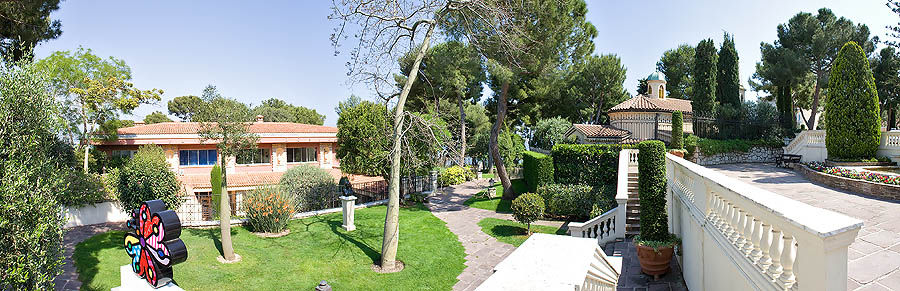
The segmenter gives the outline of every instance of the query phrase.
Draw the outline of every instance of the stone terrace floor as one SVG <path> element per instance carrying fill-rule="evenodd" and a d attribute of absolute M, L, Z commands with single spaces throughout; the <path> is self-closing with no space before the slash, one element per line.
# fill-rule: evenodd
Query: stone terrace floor
<path fill-rule="evenodd" d="M 709 167 L 732 177 L 759 187 L 813 206 L 830 210 L 863 220 L 864 224 L 855 242 L 851 244 L 848 253 L 848 290 L 891 290 L 900 291 L 900 201 L 885 200 L 830 187 L 812 182 L 793 170 L 777 168 L 772 164 L 729 164 Z"/>
<path fill-rule="evenodd" d="M 622 268 L 618 283 L 617 290 L 622 291 L 647 291 L 651 290 L 668 291 L 684 291 L 688 290 L 684 282 L 681 268 L 674 257 L 670 264 L 671 272 L 660 276 L 659 280 L 654 281 L 652 276 L 642 274 L 635 247 L 630 238 L 625 241 L 608 242 L 603 248 L 607 256 L 620 255 L 623 257 Z"/>

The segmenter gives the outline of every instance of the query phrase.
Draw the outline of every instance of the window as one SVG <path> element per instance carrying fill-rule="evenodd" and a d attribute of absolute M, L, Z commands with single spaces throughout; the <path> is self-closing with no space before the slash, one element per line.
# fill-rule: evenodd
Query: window
<path fill-rule="evenodd" d="M 287 162 L 291 163 L 308 162 L 317 162 L 317 157 L 316 148 L 312 147 L 306 148 L 287 148 Z"/>
<path fill-rule="evenodd" d="M 187 165 L 212 165 L 216 164 L 217 160 L 217 150 L 180 150 L 179 155 L 180 165 L 184 166 Z"/>
<path fill-rule="evenodd" d="M 246 150 L 241 154 L 236 157 L 237 164 L 266 164 L 271 163 L 270 149 L 257 149 L 253 150 Z"/>
<path fill-rule="evenodd" d="M 110 156 L 114 158 L 129 158 L 134 157 L 132 156 L 138 152 L 135 150 L 112 150 Z"/>

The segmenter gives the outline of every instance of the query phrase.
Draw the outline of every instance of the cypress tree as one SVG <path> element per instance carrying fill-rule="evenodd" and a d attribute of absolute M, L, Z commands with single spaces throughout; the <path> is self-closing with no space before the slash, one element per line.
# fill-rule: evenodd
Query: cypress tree
<path fill-rule="evenodd" d="M 693 112 L 695 116 L 706 117 L 714 117 L 716 104 L 715 105 L 716 90 L 717 54 L 714 43 L 712 39 L 707 39 L 700 42 L 696 49 L 694 64 L 693 91 L 694 95 L 693 99 Z"/>
<path fill-rule="evenodd" d="M 738 62 L 739 58 L 735 48 L 733 37 L 725 33 L 722 46 L 718 54 L 717 73 L 716 99 L 720 105 L 730 105 L 736 108 L 740 105 L 739 64 Z"/>
<path fill-rule="evenodd" d="M 671 147 L 675 149 L 683 149 L 683 115 L 681 111 L 676 111 L 672 113 L 672 138 Z"/>
<path fill-rule="evenodd" d="M 879 102 L 872 72 L 864 51 L 856 42 L 850 41 L 843 46 L 834 61 L 828 85 L 829 89 L 825 107 L 826 115 L 826 146 L 828 150 L 829 159 L 858 159 L 875 157 L 881 138 L 881 122 Z"/>

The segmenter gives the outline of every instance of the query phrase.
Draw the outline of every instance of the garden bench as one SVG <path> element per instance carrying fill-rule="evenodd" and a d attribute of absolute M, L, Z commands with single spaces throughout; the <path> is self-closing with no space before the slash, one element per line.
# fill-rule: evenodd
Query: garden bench
<path fill-rule="evenodd" d="M 782 154 L 781 156 L 777 157 L 776 158 L 776 166 L 786 168 L 790 168 L 789 164 L 795 163 L 799 163 L 801 160 L 802 155 L 790 154 Z"/>

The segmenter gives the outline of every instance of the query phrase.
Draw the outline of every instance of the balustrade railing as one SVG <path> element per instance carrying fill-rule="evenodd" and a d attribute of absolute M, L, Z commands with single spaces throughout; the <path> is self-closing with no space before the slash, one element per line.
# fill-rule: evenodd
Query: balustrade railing
<path fill-rule="evenodd" d="M 684 263 L 684 278 L 690 290 L 752 289 L 763 290 L 845 290 L 847 278 L 847 248 L 853 241 L 862 225 L 862 221 L 841 214 L 807 205 L 731 178 L 715 171 L 686 161 L 671 154 L 666 154 L 666 164 L 669 188 L 670 227 L 682 238 Z M 722 278 L 734 278 L 736 272 L 745 282 L 737 282 Z"/>
<path fill-rule="evenodd" d="M 625 205 L 621 205 L 606 212 L 601 215 L 583 223 L 573 222 L 569 223 L 569 231 L 571 236 L 589 238 L 597 238 L 599 245 L 603 245 L 608 242 L 613 241 L 617 238 L 621 238 L 624 237 L 624 227 L 620 228 L 617 228 L 616 219 L 620 209 Z"/>

